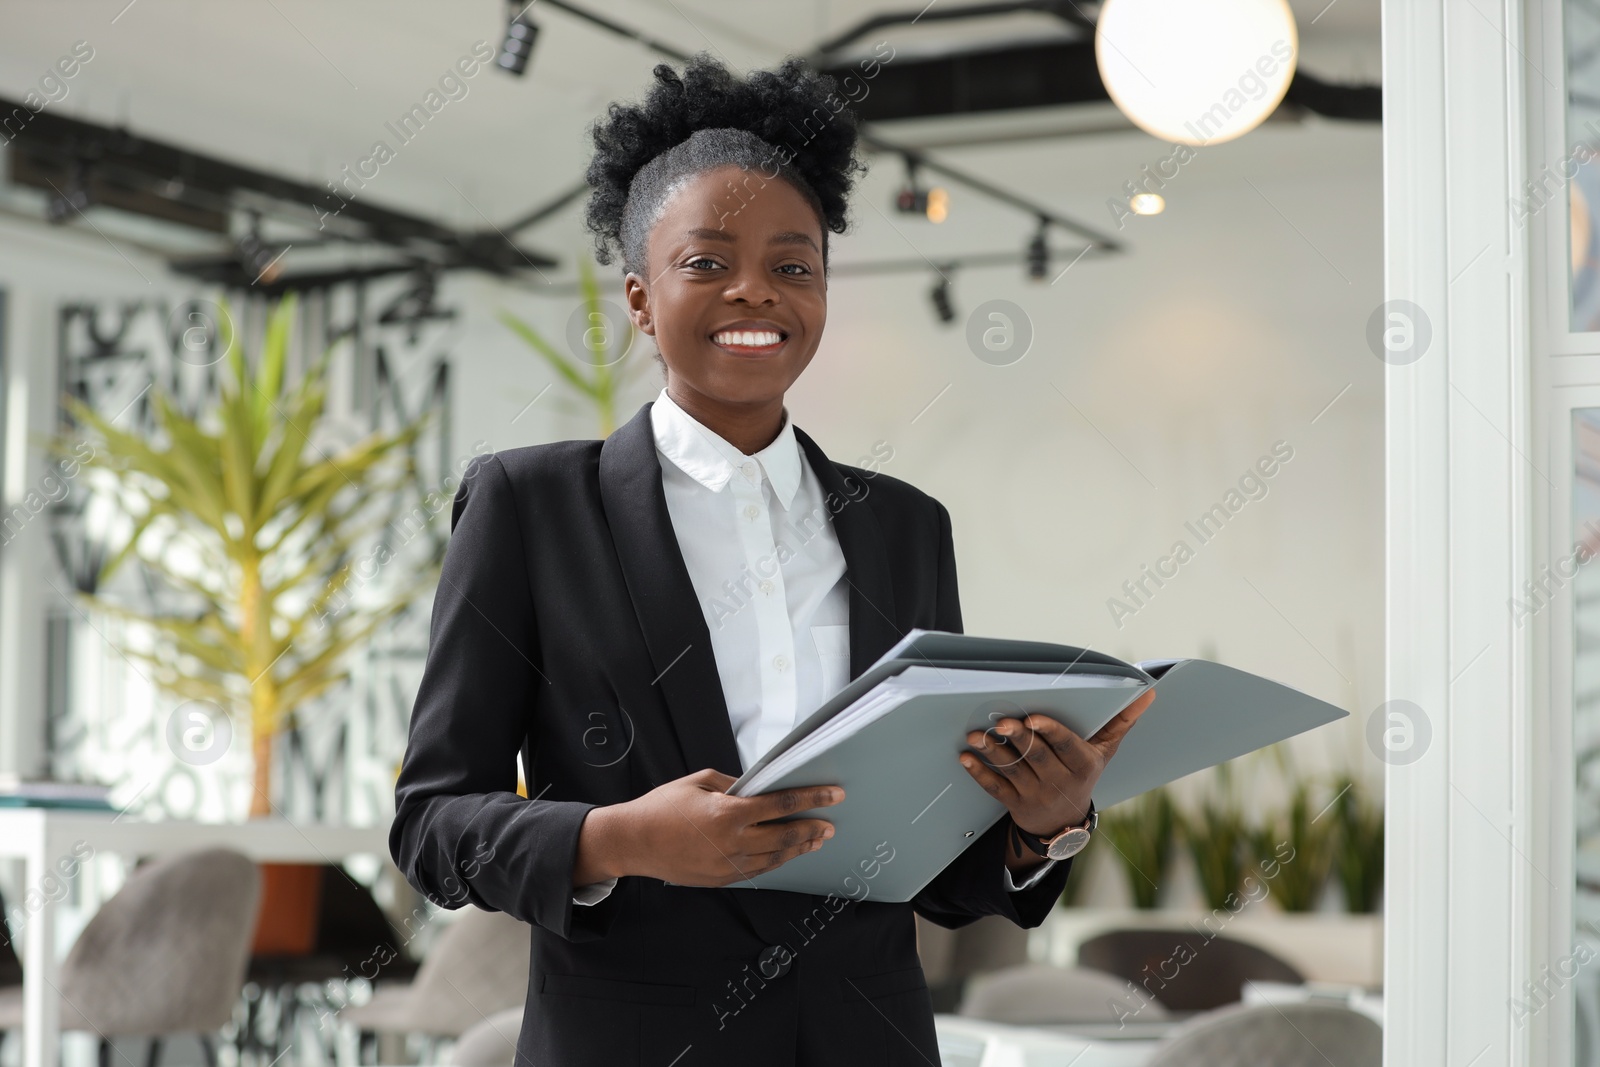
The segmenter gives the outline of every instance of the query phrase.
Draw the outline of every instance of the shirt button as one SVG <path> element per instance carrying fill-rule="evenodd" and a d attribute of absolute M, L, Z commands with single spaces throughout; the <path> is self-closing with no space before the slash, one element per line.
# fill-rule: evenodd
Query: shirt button
<path fill-rule="evenodd" d="M 775 667 L 780 671 L 786 668 L 788 664 L 787 658 L 784 655 L 780 654 L 775 656 L 773 662 Z"/>
<path fill-rule="evenodd" d="M 760 590 L 765 594 L 770 594 L 774 588 L 773 583 L 769 580 L 763 580 L 759 586 Z"/>
<path fill-rule="evenodd" d="M 760 509 L 754 504 L 745 506 L 744 513 L 747 518 L 754 519 L 760 514 Z"/>
<path fill-rule="evenodd" d="M 747 461 L 742 464 L 740 469 L 747 478 L 754 479 L 756 475 L 756 467 L 755 462 Z"/>

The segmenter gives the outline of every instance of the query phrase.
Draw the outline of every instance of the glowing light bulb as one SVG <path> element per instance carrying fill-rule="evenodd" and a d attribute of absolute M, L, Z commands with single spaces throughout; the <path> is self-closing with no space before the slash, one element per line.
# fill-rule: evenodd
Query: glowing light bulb
<path fill-rule="evenodd" d="M 1130 208 L 1135 214 L 1148 216 L 1163 213 L 1165 205 L 1164 198 L 1158 194 L 1150 193 L 1140 193 L 1131 197 L 1129 201 Z"/>
<path fill-rule="evenodd" d="M 1193 145 L 1215 144 L 1234 139 L 1259 125 L 1280 103 L 1294 74 L 1298 50 L 1296 25 L 1286 0 L 1106 0 L 1098 16 L 1095 41 L 1097 65 L 1112 102 L 1136 125 L 1166 142 Z"/>

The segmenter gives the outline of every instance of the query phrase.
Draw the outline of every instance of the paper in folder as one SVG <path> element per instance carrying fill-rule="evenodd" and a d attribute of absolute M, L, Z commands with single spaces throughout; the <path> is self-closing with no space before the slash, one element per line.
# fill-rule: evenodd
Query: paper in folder
<path fill-rule="evenodd" d="M 729 884 L 728 888 L 775 889 L 892 902 L 907 902 L 1007 812 L 1003 804 L 983 790 L 957 760 L 969 733 L 1034 711 L 1049 715 L 1086 739 L 1151 686 L 1158 695 L 1126 736 L 1093 790 L 1099 811 L 1152 789 L 1348 715 L 1345 710 L 1275 681 L 1202 659 L 1124 662 L 1108 655 L 1065 645 L 915 629 L 768 750 L 727 791 L 743 797 L 799 786 L 835 784 L 847 791 L 843 802 L 790 816 L 823 817 L 835 825 L 835 835 L 818 850 L 795 857 L 773 871 Z"/>

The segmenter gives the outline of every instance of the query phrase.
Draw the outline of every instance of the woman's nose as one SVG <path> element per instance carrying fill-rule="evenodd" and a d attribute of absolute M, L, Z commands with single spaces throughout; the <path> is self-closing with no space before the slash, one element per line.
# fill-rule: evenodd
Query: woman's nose
<path fill-rule="evenodd" d="M 725 289 L 725 297 L 731 301 L 741 299 L 750 303 L 770 303 L 776 301 L 777 289 L 764 270 L 751 269 L 734 272 Z"/>

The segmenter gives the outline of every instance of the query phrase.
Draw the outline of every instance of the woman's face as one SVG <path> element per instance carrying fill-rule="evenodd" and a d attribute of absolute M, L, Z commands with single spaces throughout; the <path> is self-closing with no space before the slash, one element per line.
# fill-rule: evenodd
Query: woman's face
<path fill-rule="evenodd" d="M 820 220 L 807 200 L 785 179 L 730 165 L 697 175 L 671 197 L 648 239 L 646 280 L 631 272 L 625 277 L 625 292 L 634 325 L 654 339 L 668 370 L 668 392 L 708 407 L 740 407 L 776 404 L 813 358 L 826 319 L 826 284 L 822 269 Z"/>

